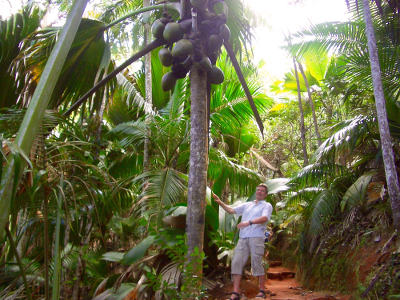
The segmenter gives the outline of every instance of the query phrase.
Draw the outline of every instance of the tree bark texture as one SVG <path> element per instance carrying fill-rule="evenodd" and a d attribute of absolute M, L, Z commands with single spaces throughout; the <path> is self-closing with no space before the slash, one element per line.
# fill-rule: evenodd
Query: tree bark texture
<path fill-rule="evenodd" d="M 208 158 L 207 111 L 207 75 L 199 66 L 194 65 L 191 70 L 190 74 L 191 86 L 191 115 L 190 148 L 189 177 L 188 187 L 187 221 L 187 237 L 188 255 L 187 266 L 190 266 L 189 272 L 193 275 L 192 279 L 197 277 L 197 282 L 191 282 L 193 291 L 198 292 L 201 286 L 202 262 L 200 255 L 203 251 L 206 197 Z"/>
<path fill-rule="evenodd" d="M 298 98 L 300 117 L 300 129 L 302 145 L 303 152 L 304 166 L 309 165 L 308 156 L 306 142 L 305 132 L 304 119 L 304 114 L 302 105 L 301 94 L 299 78 L 298 74 L 296 61 L 294 57 L 293 58 L 293 62 L 295 75 L 297 87 L 298 94 Z"/>
<path fill-rule="evenodd" d="M 312 112 L 314 127 L 315 131 L 318 141 L 317 141 L 319 146 L 321 145 L 322 141 L 321 142 L 321 137 L 318 126 L 315 110 L 314 104 L 312 98 L 311 92 L 308 80 L 305 73 L 301 63 L 299 62 L 298 61 L 299 69 L 304 79 L 306 86 L 309 99 L 309 102 Z"/>
<path fill-rule="evenodd" d="M 366 26 L 366 33 L 368 41 L 368 48 L 369 52 L 375 100 L 382 150 L 383 159 L 389 196 L 390 198 L 394 225 L 397 230 L 400 231 L 400 190 L 398 176 L 396 170 L 394 155 L 389 128 L 382 82 L 381 77 L 381 73 L 372 20 L 371 13 L 368 0 L 363 0 L 363 7 L 364 19 Z"/>

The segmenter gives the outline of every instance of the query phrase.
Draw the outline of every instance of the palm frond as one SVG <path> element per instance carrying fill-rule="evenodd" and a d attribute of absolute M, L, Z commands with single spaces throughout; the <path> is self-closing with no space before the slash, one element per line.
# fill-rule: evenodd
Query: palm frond
<path fill-rule="evenodd" d="M 240 133 L 254 118 L 252 109 L 248 102 L 246 95 L 239 80 L 237 78 L 235 70 L 228 60 L 225 52 L 223 52 L 217 65 L 222 69 L 225 75 L 225 80 L 223 84 L 212 87 L 210 108 L 211 132 L 213 136 L 224 135 L 240 138 Z M 273 105 L 273 100 L 267 96 L 261 93 L 261 85 L 256 78 L 256 72 L 253 64 L 243 65 L 242 70 L 245 77 L 249 83 L 248 86 L 253 97 L 256 108 L 260 113 L 264 113 Z"/>
<path fill-rule="evenodd" d="M 335 157 L 346 150 L 352 152 L 362 143 L 365 141 L 366 137 L 374 133 L 375 121 L 375 117 L 372 117 L 359 115 L 351 119 L 339 123 L 332 128 L 337 131 L 330 137 L 324 141 L 314 154 L 315 161 L 318 162 L 335 159 Z"/>
<path fill-rule="evenodd" d="M 332 190 L 325 190 L 318 194 L 315 198 L 313 202 L 312 209 L 308 231 L 309 236 L 313 238 L 317 236 L 321 233 L 323 229 L 325 224 L 334 217 L 335 213 L 339 207 L 340 198 L 337 192 Z"/>
<path fill-rule="evenodd" d="M 220 186 L 219 187 L 213 186 L 214 193 L 223 189 L 228 180 L 230 186 L 238 196 L 245 196 L 253 192 L 255 188 L 263 179 L 261 175 L 254 171 L 236 163 L 233 159 L 229 158 L 225 153 L 211 147 L 209 155 L 209 161 L 208 176 L 209 180 L 216 181 L 215 186 L 217 182 Z"/>
<path fill-rule="evenodd" d="M 342 212 L 345 210 L 349 210 L 354 207 L 362 204 L 365 199 L 367 188 L 373 177 L 377 172 L 374 170 L 363 174 L 348 188 L 344 195 L 340 205 Z"/>
<path fill-rule="evenodd" d="M 142 145 L 143 142 L 146 135 L 146 125 L 143 121 L 137 120 L 139 121 L 132 122 L 122 123 L 116 126 L 110 133 L 122 134 L 120 135 L 124 136 L 120 142 L 123 147 L 126 147 L 131 145 L 135 145 L 136 147 Z"/>
<path fill-rule="evenodd" d="M 314 198 L 317 194 L 325 190 L 323 189 L 325 188 L 317 187 L 309 187 L 301 189 L 289 193 L 287 198 L 286 198 L 284 203 L 280 204 L 286 207 L 294 206 L 294 207 L 299 205 L 304 207 L 308 206 L 309 201 Z"/>
<path fill-rule="evenodd" d="M 120 18 L 120 17 L 129 13 L 130 12 L 142 7 L 143 5 L 143 1 L 141 0 L 118 0 L 120 1 L 116 1 L 110 5 L 104 7 L 104 12 L 102 16 L 101 15 L 101 20 L 106 23 L 109 23 L 116 19 Z"/>
<path fill-rule="evenodd" d="M 23 119 L 24 115 L 26 111 L 25 109 L 13 109 L 4 109 L 0 110 L 0 131 L 4 134 L 9 137 L 14 136 L 17 132 Z M 62 119 L 60 115 L 56 111 L 47 110 L 43 118 L 42 122 L 42 126 L 39 126 L 39 130 L 38 135 L 42 134 L 46 134 L 57 126 Z"/>
<path fill-rule="evenodd" d="M 291 179 L 290 183 L 294 185 L 303 186 L 318 184 L 319 185 L 327 181 L 331 178 L 340 175 L 344 174 L 348 172 L 347 168 L 344 166 L 337 165 L 333 163 L 316 163 L 308 165 L 301 170 Z"/>
<path fill-rule="evenodd" d="M 248 51 L 247 47 L 251 45 L 253 35 L 250 24 L 249 17 L 249 13 L 244 6 L 243 2 L 240 0 L 226 0 L 225 2 L 227 6 L 227 24 L 231 32 L 231 37 L 230 41 L 235 51 L 240 53 L 243 51 L 239 51 L 244 47 Z"/>
<path fill-rule="evenodd" d="M 302 57 L 306 52 L 318 54 L 330 51 L 336 51 L 343 54 L 352 52 L 367 53 L 367 40 L 365 34 L 365 24 L 361 21 L 357 22 L 346 22 L 342 23 L 338 22 L 331 22 L 313 25 L 308 29 L 296 33 L 291 37 L 294 39 L 293 44 L 290 48 L 291 53 L 296 57 Z M 296 38 L 302 41 L 300 42 L 296 42 Z"/>
<path fill-rule="evenodd" d="M 148 216 L 156 216 L 159 221 L 165 212 L 165 208 L 170 207 L 180 202 L 184 201 L 184 197 L 187 187 L 187 175 L 171 168 L 164 168 L 164 169 L 149 171 L 142 174 L 134 178 L 132 182 L 145 182 L 145 185 L 136 207 L 136 212 L 140 213 L 144 210 Z"/>
<path fill-rule="evenodd" d="M 117 82 L 124 90 L 127 96 L 126 101 L 128 105 L 128 107 L 131 107 L 135 105 L 139 108 L 144 110 L 145 113 L 150 115 L 154 115 L 155 113 L 152 108 L 152 105 L 146 102 L 145 100 L 137 89 L 134 84 L 127 79 L 123 74 L 117 74 L 116 79 L 117 77 Z"/>

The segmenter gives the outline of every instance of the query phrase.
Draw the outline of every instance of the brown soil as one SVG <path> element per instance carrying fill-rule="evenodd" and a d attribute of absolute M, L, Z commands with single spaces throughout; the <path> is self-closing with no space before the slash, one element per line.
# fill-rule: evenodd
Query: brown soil
<path fill-rule="evenodd" d="M 279 266 L 269 267 L 268 274 L 268 278 L 265 283 L 265 288 L 268 294 L 266 299 L 281 300 L 295 300 L 299 299 L 306 300 L 349 300 L 350 296 L 337 295 L 337 293 L 321 292 L 316 292 L 304 289 L 301 287 L 294 277 L 294 272 L 286 268 Z M 241 300 L 250 299 L 260 300 L 263 298 L 257 298 L 255 297 L 258 292 L 258 286 L 256 278 L 247 275 L 242 279 L 241 286 L 242 291 L 241 296 Z M 211 293 L 211 299 L 219 300 L 222 299 L 229 299 L 230 293 L 232 290 L 232 284 L 230 283 L 215 289 Z"/>

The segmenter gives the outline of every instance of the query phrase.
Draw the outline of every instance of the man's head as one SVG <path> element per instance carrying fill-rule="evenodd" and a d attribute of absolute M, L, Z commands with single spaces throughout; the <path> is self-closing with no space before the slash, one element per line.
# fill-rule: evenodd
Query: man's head
<path fill-rule="evenodd" d="M 268 193 L 268 189 L 267 185 L 262 183 L 263 184 L 258 185 L 256 189 L 256 199 L 259 200 L 263 200 L 267 197 Z"/>

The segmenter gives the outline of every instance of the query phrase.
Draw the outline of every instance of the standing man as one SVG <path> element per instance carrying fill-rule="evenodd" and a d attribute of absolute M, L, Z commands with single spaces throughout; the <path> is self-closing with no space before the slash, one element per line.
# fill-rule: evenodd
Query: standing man
<path fill-rule="evenodd" d="M 215 200 L 227 213 L 241 215 L 243 220 L 236 227 L 240 229 L 239 240 L 234 252 L 231 269 L 233 280 L 233 291 L 230 299 L 240 299 L 240 282 L 243 269 L 249 256 L 251 256 L 251 266 L 253 276 L 257 276 L 259 280 L 259 292 L 256 297 L 262 298 L 266 298 L 266 294 L 264 285 L 265 281 L 265 273 L 262 261 L 264 254 L 264 233 L 267 223 L 270 219 L 273 208 L 271 204 L 264 200 L 268 194 L 268 187 L 264 184 L 259 184 L 256 189 L 256 200 L 244 203 L 236 207 L 232 208 L 221 201 L 217 195 L 213 194 Z"/>

